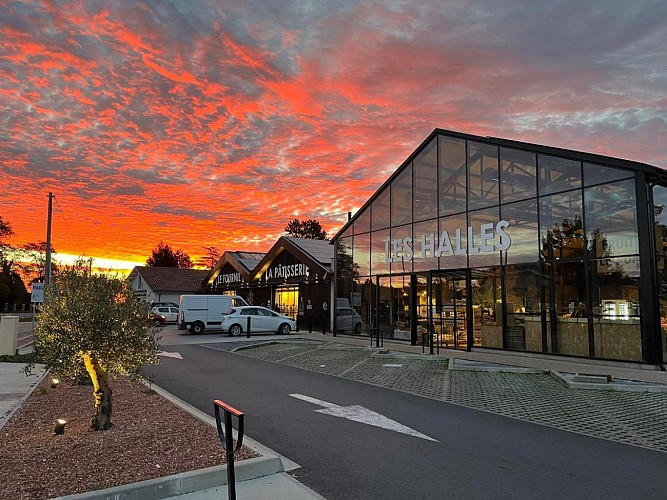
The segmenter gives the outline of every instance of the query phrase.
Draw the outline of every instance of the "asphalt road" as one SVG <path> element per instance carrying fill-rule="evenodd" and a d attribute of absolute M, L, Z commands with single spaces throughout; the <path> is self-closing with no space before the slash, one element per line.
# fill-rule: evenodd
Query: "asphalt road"
<path fill-rule="evenodd" d="M 221 399 L 246 413 L 246 434 L 302 466 L 294 474 L 296 478 L 328 499 L 360 499 L 529 498 L 562 499 L 663 498 L 667 489 L 667 454 L 579 435 L 404 393 L 246 357 L 193 344 L 163 345 L 164 351 L 181 353 L 183 359 L 163 357 L 160 365 L 147 368 L 156 384 L 212 416 L 214 399 Z M 298 394 L 342 406 L 360 405 L 437 440 L 433 441 L 315 411 L 323 407 L 289 395 Z M 215 339 L 179 335 L 173 337 L 174 342 L 210 341 Z"/>

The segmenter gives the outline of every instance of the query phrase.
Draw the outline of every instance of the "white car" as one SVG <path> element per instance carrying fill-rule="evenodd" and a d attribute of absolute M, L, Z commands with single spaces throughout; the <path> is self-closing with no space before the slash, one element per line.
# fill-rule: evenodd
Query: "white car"
<path fill-rule="evenodd" d="M 176 323 L 178 318 L 179 312 L 179 308 L 170 306 L 159 306 L 151 308 L 151 313 L 153 321 L 156 326 L 162 325 L 170 323 Z"/>
<path fill-rule="evenodd" d="M 362 319 L 359 313 L 357 313 L 352 307 L 338 307 L 336 319 L 337 323 L 337 331 L 352 332 L 356 335 L 360 335 L 362 328 Z"/>
<path fill-rule="evenodd" d="M 250 319 L 250 333 L 270 332 L 281 334 L 289 334 L 291 330 L 296 329 L 296 321 L 289 317 L 275 312 L 267 308 L 259 306 L 241 306 L 232 308 L 222 319 L 221 329 L 225 332 L 232 336 L 238 336 L 243 333 L 247 333 L 248 323 L 248 319 Z"/>

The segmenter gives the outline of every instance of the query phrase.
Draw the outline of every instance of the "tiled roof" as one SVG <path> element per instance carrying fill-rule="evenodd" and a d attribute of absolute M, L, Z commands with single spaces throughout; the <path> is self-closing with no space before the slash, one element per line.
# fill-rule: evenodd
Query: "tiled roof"
<path fill-rule="evenodd" d="M 144 280 L 153 292 L 161 293 L 172 292 L 195 292 L 200 290 L 202 280 L 206 277 L 209 272 L 208 270 L 200 270 L 165 267 L 136 266 L 133 270 L 130 276 L 131 279 L 135 272 L 141 275 Z"/>

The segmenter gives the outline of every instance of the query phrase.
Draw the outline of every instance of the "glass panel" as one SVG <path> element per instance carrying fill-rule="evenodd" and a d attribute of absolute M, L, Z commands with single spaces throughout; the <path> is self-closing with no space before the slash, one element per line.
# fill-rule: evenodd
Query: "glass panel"
<path fill-rule="evenodd" d="M 377 230 L 389 227 L 390 217 L 390 187 L 386 185 L 385 189 L 372 204 L 372 230 Z"/>
<path fill-rule="evenodd" d="M 411 315 L 410 306 L 410 275 L 393 276 L 391 280 L 392 288 L 396 304 L 395 310 L 396 314 L 394 321 L 394 325 L 392 338 L 400 340 L 405 340 L 409 341 L 411 337 L 410 320 Z"/>
<path fill-rule="evenodd" d="M 552 296 L 554 300 L 555 309 L 556 331 L 552 331 L 549 339 L 551 352 L 562 354 L 589 357 L 588 321 L 586 280 L 585 263 L 576 261 L 574 262 L 557 262 L 553 264 L 552 289 Z"/>
<path fill-rule="evenodd" d="M 336 244 L 336 265 L 337 287 L 337 298 L 345 298 L 349 300 L 351 295 L 352 283 L 355 276 L 356 267 L 353 260 L 353 253 L 352 249 L 353 241 L 351 237 L 339 239 Z M 356 273 L 358 276 L 358 271 Z"/>
<path fill-rule="evenodd" d="M 543 352 L 542 335 L 542 327 L 540 309 L 540 265 L 535 264 L 531 265 L 518 265 L 505 267 L 505 279 L 506 301 L 504 308 L 506 329 L 504 339 L 504 345 L 505 349 L 535 352 Z"/>
<path fill-rule="evenodd" d="M 471 278 L 474 340 L 474 346 L 503 349 L 502 312 L 502 301 L 500 267 L 472 270 Z"/>
<path fill-rule="evenodd" d="M 354 310 L 358 312 L 361 317 L 362 327 L 362 333 L 369 333 L 369 328 L 373 320 L 372 312 L 373 312 L 372 300 L 371 299 L 374 288 L 372 284 L 371 277 L 360 277 L 354 284 L 352 299 L 352 306 Z"/>
<path fill-rule="evenodd" d="M 414 225 L 414 238 L 413 247 L 414 251 L 413 268 L 415 271 L 426 270 L 438 270 L 438 258 L 436 255 L 438 248 L 438 219 L 432 220 L 420 223 Z"/>
<path fill-rule="evenodd" d="M 416 320 L 417 324 L 417 342 L 424 346 L 428 346 L 428 321 L 428 277 L 423 275 L 418 275 L 415 293 L 416 295 L 416 309 L 417 316 Z"/>
<path fill-rule="evenodd" d="M 371 271 L 370 260 L 370 239 L 371 237 L 369 233 L 354 236 L 353 249 L 353 259 L 354 271 L 356 275 L 369 275 Z"/>
<path fill-rule="evenodd" d="M 467 179 L 466 174 L 466 146 L 464 140 L 443 136 L 439 136 L 439 201 L 440 199 L 439 212 L 440 215 L 447 215 L 453 213 L 464 212 L 466 208 Z"/>
<path fill-rule="evenodd" d="M 539 195 L 549 194 L 581 187 L 581 162 L 544 155 L 538 155 L 539 174 Z"/>
<path fill-rule="evenodd" d="M 395 307 L 393 299 L 394 295 L 391 285 L 391 277 L 378 277 L 378 303 L 379 307 L 378 316 L 378 327 L 381 335 L 385 338 L 390 338 L 393 333 L 393 329 L 395 313 Z"/>
<path fill-rule="evenodd" d="M 412 224 L 391 228 L 391 236 L 392 240 L 389 250 L 391 257 L 391 274 L 410 272 L 412 271 L 414 248 L 414 244 L 412 232 Z"/>
<path fill-rule="evenodd" d="M 434 138 L 414 160 L 414 220 L 417 221 L 434 218 L 438 216 L 437 179 L 437 143 Z"/>
<path fill-rule="evenodd" d="M 469 221 L 467 232 L 467 247 L 469 267 L 480 267 L 495 266 L 500 264 L 500 251 L 496 248 L 501 242 L 501 234 L 495 230 L 499 221 L 499 207 L 494 207 L 487 209 L 468 213 Z"/>
<path fill-rule="evenodd" d="M 654 214 L 657 261 L 658 289 L 661 330 L 661 339 L 663 354 L 663 362 L 667 361 L 667 187 L 659 186 L 654 186 L 653 191 Z"/>
<path fill-rule="evenodd" d="M 502 163 L 501 176 L 502 191 L 501 198 L 503 203 L 511 202 L 533 197 L 537 196 L 536 155 L 534 153 L 505 148 L 500 148 L 500 158 Z"/>
<path fill-rule="evenodd" d="M 539 261 L 539 241 L 538 218 L 537 208 L 538 204 L 537 199 L 534 199 L 525 201 L 501 206 L 501 219 L 510 223 L 509 227 L 505 230 L 511 239 L 511 246 L 503 254 L 502 259 L 505 264 L 527 263 Z"/>
<path fill-rule="evenodd" d="M 498 157 L 498 148 L 497 146 L 469 141 L 468 146 L 469 151 L 468 156 L 468 211 L 495 205 L 499 204 L 499 180 Z"/>
<path fill-rule="evenodd" d="M 280 313 L 291 317 L 296 320 L 298 320 L 298 310 L 299 298 L 298 287 L 285 287 L 281 288 L 276 288 L 274 304 L 278 307 Z"/>
<path fill-rule="evenodd" d="M 584 186 L 588 186 L 596 184 L 612 182 L 613 181 L 627 178 L 634 177 L 634 172 L 589 163 L 583 163 Z"/>
<path fill-rule="evenodd" d="M 642 345 L 639 304 L 640 273 L 638 256 L 614 259 L 603 259 L 591 262 L 590 273 L 592 300 L 592 318 L 594 333 L 595 357 L 599 358 L 635 361 L 642 361 Z"/>
<path fill-rule="evenodd" d="M 354 229 L 356 234 L 368 232 L 370 231 L 370 224 L 371 216 L 370 218 L 371 210 L 370 204 L 357 218 L 354 223 Z"/>
<path fill-rule="evenodd" d="M 386 253 L 388 245 L 390 241 L 390 236 L 389 229 L 378 231 L 371 232 L 371 269 L 372 273 L 377 274 L 389 273 L 390 269 L 390 264 L 386 260 L 387 258 Z"/>
<path fill-rule="evenodd" d="M 439 347 L 447 347 L 461 349 L 467 348 L 467 302 L 465 274 L 460 272 L 446 272 L 432 277 L 432 293 L 430 305 L 430 311 L 426 311 L 428 316 L 427 325 L 422 324 L 424 318 L 420 318 L 423 330 L 428 330 L 430 325 L 433 344 Z"/>
<path fill-rule="evenodd" d="M 466 214 L 459 214 L 457 215 L 441 218 L 439 222 L 440 228 L 439 247 L 442 251 L 440 258 L 440 269 L 446 269 L 463 268 L 467 267 L 467 223 Z M 450 242 L 451 246 L 445 243 Z"/>
<path fill-rule="evenodd" d="M 391 225 L 394 226 L 412 222 L 412 163 L 403 168 L 403 170 L 396 179 L 392 181 L 391 190 Z"/>
<path fill-rule="evenodd" d="M 634 179 L 609 184 L 605 184 L 590 188 L 584 189 L 585 214 L 586 228 L 592 256 L 597 257 L 604 257 L 634 254 L 639 253 L 636 205 Z"/>
<path fill-rule="evenodd" d="M 556 260 L 581 258 L 584 254 L 585 247 L 584 240 L 584 233 L 582 225 L 582 209 L 581 190 L 540 198 L 540 237 L 543 256 L 548 260 Z"/>
<path fill-rule="evenodd" d="M 353 226 L 349 226 L 345 231 L 340 237 L 341 239 L 344 238 L 351 237 L 353 234 Z"/>

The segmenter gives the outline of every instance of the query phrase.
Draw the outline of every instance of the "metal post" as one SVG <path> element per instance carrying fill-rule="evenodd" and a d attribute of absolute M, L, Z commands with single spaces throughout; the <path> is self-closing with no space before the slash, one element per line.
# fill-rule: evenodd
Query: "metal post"
<path fill-rule="evenodd" d="M 244 413 L 234 408 L 219 400 L 214 400 L 214 407 L 218 436 L 225 451 L 227 463 L 228 495 L 228 500 L 236 500 L 234 463 L 234 454 L 238 452 L 242 445 L 244 430 Z M 237 441 L 235 448 L 233 444 L 233 437 L 232 416 L 236 416 L 238 420 Z M 224 429 L 223 431 L 220 415 L 220 408 L 222 408 L 224 413 Z"/>
<path fill-rule="evenodd" d="M 249 315 L 247 318 L 247 329 L 246 327 L 247 334 L 247 338 L 250 338 L 251 336 L 251 319 Z"/>
<path fill-rule="evenodd" d="M 46 247 L 46 252 L 45 275 L 45 285 L 49 285 L 51 281 L 51 233 L 52 211 L 52 202 L 53 196 L 52 192 L 48 192 L 48 211 L 47 224 Z"/>
<path fill-rule="evenodd" d="M 326 311 L 322 316 L 322 333 L 323 335 L 326 334 Z"/>
<path fill-rule="evenodd" d="M 312 318 L 312 310 L 309 314 L 309 333 L 312 333 L 312 327 L 313 323 Z"/>

